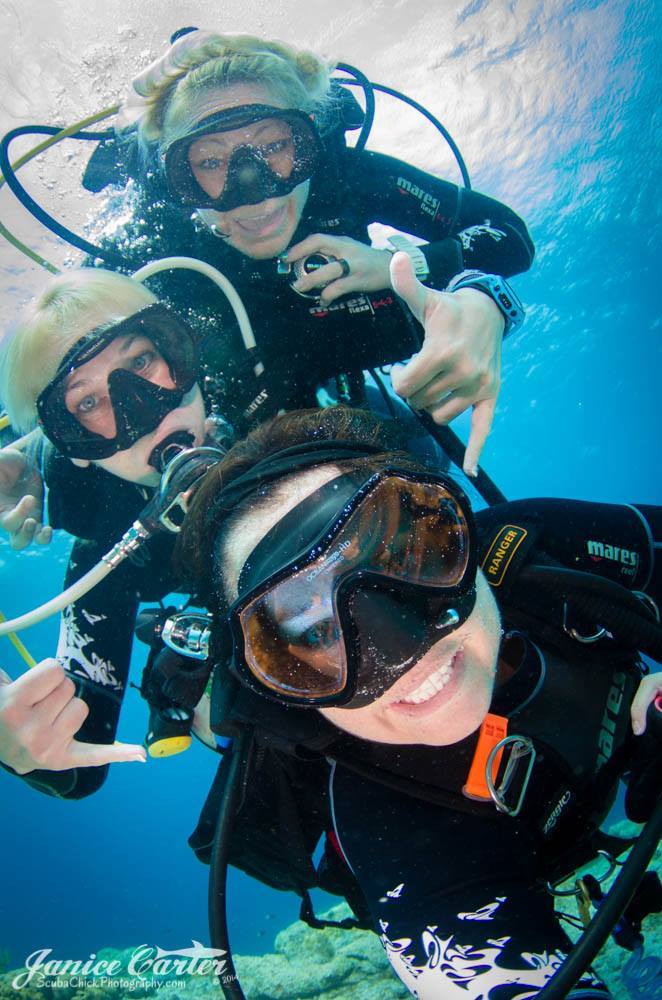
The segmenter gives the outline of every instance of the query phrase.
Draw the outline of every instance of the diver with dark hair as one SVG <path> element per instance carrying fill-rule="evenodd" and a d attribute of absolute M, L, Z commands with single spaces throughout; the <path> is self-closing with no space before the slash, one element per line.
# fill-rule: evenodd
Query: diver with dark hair
<path fill-rule="evenodd" d="M 224 298 L 198 274 L 159 276 L 159 293 L 202 335 L 203 389 L 209 406 L 226 417 L 239 434 L 279 410 L 317 404 L 319 392 L 346 402 L 384 406 L 376 387 L 364 385 L 364 371 L 417 356 L 391 374 L 395 392 L 442 424 L 473 406 L 473 423 L 464 468 L 473 474 L 492 419 L 499 384 L 501 337 L 520 323 L 524 313 L 504 278 L 529 269 L 534 249 L 522 219 L 498 201 L 381 154 L 346 146 L 345 131 L 361 127 L 361 110 L 347 89 L 332 81 L 327 63 L 311 53 L 252 36 L 193 31 L 177 38 L 166 53 L 135 80 L 124 108 L 125 120 L 136 128 L 142 159 L 133 155 L 129 221 L 102 242 L 99 253 L 111 256 L 110 267 L 132 269 L 156 257 L 187 255 L 216 265 L 231 279 L 245 303 L 255 334 L 256 352 L 246 351 Z M 81 534 L 80 498 L 93 496 L 95 482 L 55 459 L 47 467 L 50 525 Z M 40 532 L 40 517 L 25 518 L 26 500 L 8 490 L 0 506 L 0 519 L 20 547 Z M 377 222 L 389 224 L 427 242 L 420 247 L 404 237 L 395 237 L 389 250 L 369 246 L 368 225 Z M 119 178 L 98 171 L 111 140 L 94 155 L 84 182 L 94 191 Z M 397 248 L 408 255 L 421 286 L 403 264 L 389 277 L 390 259 Z M 413 423 L 412 435 L 426 437 L 400 399 L 393 395 L 387 404 Z M 130 133 L 114 149 L 126 158 Z"/>
<path fill-rule="evenodd" d="M 594 854 L 620 777 L 645 742 L 649 756 L 645 800 L 633 769 L 626 808 L 641 822 L 650 816 L 661 786 L 650 764 L 659 753 L 659 728 L 645 717 L 662 693 L 662 673 L 647 676 L 638 649 L 661 660 L 662 634 L 654 609 L 660 598 L 659 548 L 654 548 L 651 524 L 659 532 L 660 510 L 552 499 L 516 501 L 474 514 L 454 481 L 402 451 L 402 439 L 365 411 L 333 409 L 281 415 L 253 432 L 208 473 L 193 502 L 178 549 L 179 564 L 210 609 L 211 729 L 239 745 L 235 816 L 221 805 L 234 763 L 224 759 L 191 843 L 202 860 L 209 860 L 216 824 L 224 823 L 228 861 L 280 888 L 293 888 L 303 896 L 315 885 L 344 893 L 379 935 L 394 970 L 416 997 L 533 997 L 562 966 L 570 947 L 544 882 L 556 882 Z M 567 995 L 590 998 L 609 995 L 590 969 Z M 228 947 L 213 909 L 221 903 L 212 890 L 210 918 L 214 945 Z M 317 840 L 327 834 L 326 851 L 317 872 L 312 860 Z"/>

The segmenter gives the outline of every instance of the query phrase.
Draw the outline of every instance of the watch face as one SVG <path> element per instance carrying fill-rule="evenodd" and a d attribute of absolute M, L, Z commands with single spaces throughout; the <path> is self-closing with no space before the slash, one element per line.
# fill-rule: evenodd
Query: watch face
<path fill-rule="evenodd" d="M 499 291 L 497 291 L 497 297 L 503 309 L 515 318 L 519 309 L 521 309 L 521 305 L 514 295 L 511 288 L 504 283 L 504 287 Z"/>

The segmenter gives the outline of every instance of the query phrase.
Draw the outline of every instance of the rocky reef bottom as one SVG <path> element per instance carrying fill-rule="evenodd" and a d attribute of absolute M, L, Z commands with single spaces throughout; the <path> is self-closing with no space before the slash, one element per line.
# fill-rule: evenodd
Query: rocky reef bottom
<path fill-rule="evenodd" d="M 241 986 L 248 1000 L 404 1000 L 409 994 L 392 972 L 377 936 L 369 932 L 335 929 L 315 930 L 298 921 L 276 935 L 274 953 L 258 956 L 235 956 L 235 963 Z M 176 969 L 161 973 L 166 966 L 144 960 L 142 977 L 131 973 L 131 961 L 136 968 L 135 951 L 105 949 L 97 953 L 97 961 L 106 961 L 108 974 L 64 972 L 45 975 L 42 983 L 36 974 L 28 982 L 25 968 L 0 975 L 0 1000 L 121 1000 L 153 1000 L 158 993 L 160 1000 L 210 1000 L 222 995 L 214 974 L 204 973 L 202 962 L 181 974 Z M 643 980 L 627 989 L 621 971 L 631 955 L 609 940 L 593 966 L 610 988 L 614 1000 L 651 1000 L 662 995 L 662 984 L 659 978 Z M 662 956 L 662 916 L 646 918 L 646 955 Z M 332 909 L 326 916 L 337 921 L 350 913 L 344 904 Z M 563 909 L 575 913 L 574 903 L 565 899 Z M 596 872 L 605 868 L 599 861 L 592 869 Z M 629 831 L 619 827 L 618 832 L 625 836 Z M 660 865 L 660 849 L 655 859 Z"/>

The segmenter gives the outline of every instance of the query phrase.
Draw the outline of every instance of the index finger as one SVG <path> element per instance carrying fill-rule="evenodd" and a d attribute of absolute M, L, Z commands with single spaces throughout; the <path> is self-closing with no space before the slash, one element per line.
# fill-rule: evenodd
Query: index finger
<path fill-rule="evenodd" d="M 93 744 L 80 741 L 72 740 L 67 749 L 66 754 L 70 767 L 102 766 L 106 764 L 121 762 L 146 762 L 146 753 L 142 746 L 131 744 L 115 743 L 111 745 Z"/>
<path fill-rule="evenodd" d="M 30 494 L 26 494 L 19 501 L 9 508 L 0 513 L 0 526 L 10 534 L 15 534 L 22 528 L 26 519 L 31 516 L 38 520 L 41 518 L 41 505 L 38 498 Z"/>
<path fill-rule="evenodd" d="M 463 470 L 468 476 L 475 477 L 478 471 L 478 465 L 483 448 L 492 426 L 496 403 L 496 398 L 489 398 L 475 403 L 472 410 L 471 419 L 471 429 L 463 461 Z"/>
<path fill-rule="evenodd" d="M 293 262 L 316 252 L 323 252 L 329 254 L 334 255 L 337 248 L 332 242 L 334 238 L 324 234 L 317 233 L 311 235 L 288 249 L 286 256 L 289 262 Z"/>
<path fill-rule="evenodd" d="M 14 689 L 24 704 L 33 706 L 39 703 L 57 688 L 67 675 L 63 667 L 57 660 L 50 658 L 42 661 L 30 669 L 21 674 L 13 683 Z"/>

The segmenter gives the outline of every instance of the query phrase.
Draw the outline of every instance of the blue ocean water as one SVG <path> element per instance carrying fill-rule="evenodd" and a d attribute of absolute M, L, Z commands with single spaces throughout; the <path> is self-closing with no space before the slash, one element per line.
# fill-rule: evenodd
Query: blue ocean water
<path fill-rule="evenodd" d="M 530 312 L 524 329 L 505 343 L 503 391 L 483 464 L 509 497 L 551 495 L 614 501 L 660 502 L 660 371 L 659 242 L 660 112 L 659 5 L 652 2 L 588 2 L 479 0 L 430 6 L 418 0 L 335 5 L 334 15 L 298 0 L 287 10 L 279 4 L 230 5 L 227 27 L 286 36 L 355 63 L 379 81 L 404 88 L 447 121 L 466 156 L 475 187 L 511 203 L 529 223 L 538 251 L 533 270 L 515 283 Z M 148 942 L 175 949 L 195 939 L 206 942 L 206 870 L 185 846 L 215 768 L 213 755 L 197 746 L 177 759 L 114 767 L 102 793 L 78 803 L 50 800 L 0 773 L 0 856 L 3 860 L 0 905 L 0 949 L 8 948 L 14 965 L 37 948 L 51 947 L 58 955 L 81 958 L 107 945 L 119 947 Z M 116 95 L 121 74 L 97 40 L 99 29 L 76 20 L 68 3 L 54 4 L 54 37 L 46 37 L 38 26 L 37 5 L 5 6 L 19 49 L 22 43 L 33 89 L 14 86 L 9 124 L 49 118 L 45 87 L 55 62 L 85 104 L 80 114 Z M 182 22 L 213 24 L 212 4 L 144 4 L 137 14 L 122 0 L 116 25 L 102 24 L 122 69 L 121 39 L 127 38 L 127 75 Z M 14 554 L 0 541 L 1 609 L 10 617 L 58 592 L 69 542 L 59 537 L 48 551 Z M 238 952 L 270 950 L 275 931 L 296 917 L 296 902 L 234 874 L 231 884 L 232 941 Z M 398 109 L 384 108 L 373 135 L 375 148 L 431 166 L 455 178 L 451 164 L 419 122 L 400 121 Z M 39 274 L 11 249 L 3 246 L 3 315 L 11 315 Z M 118 739 L 139 743 L 146 726 L 146 708 L 134 691 L 128 691 Z M 54 651 L 56 626 L 51 622 L 25 632 L 25 641 L 38 658 Z M 7 640 L 0 640 L 0 663 L 12 674 L 23 668 Z M 97 88 L 93 101 L 85 92 L 75 55 L 79 50 Z M 16 83 L 21 73 L 8 53 L 3 77 Z M 78 211 L 73 195 L 57 204 L 62 213 Z M 138 681 L 142 655 L 137 650 L 132 677 Z M 4 191 L 0 212 L 11 211 Z M 466 434 L 466 420 L 457 421 L 458 432 Z"/>

